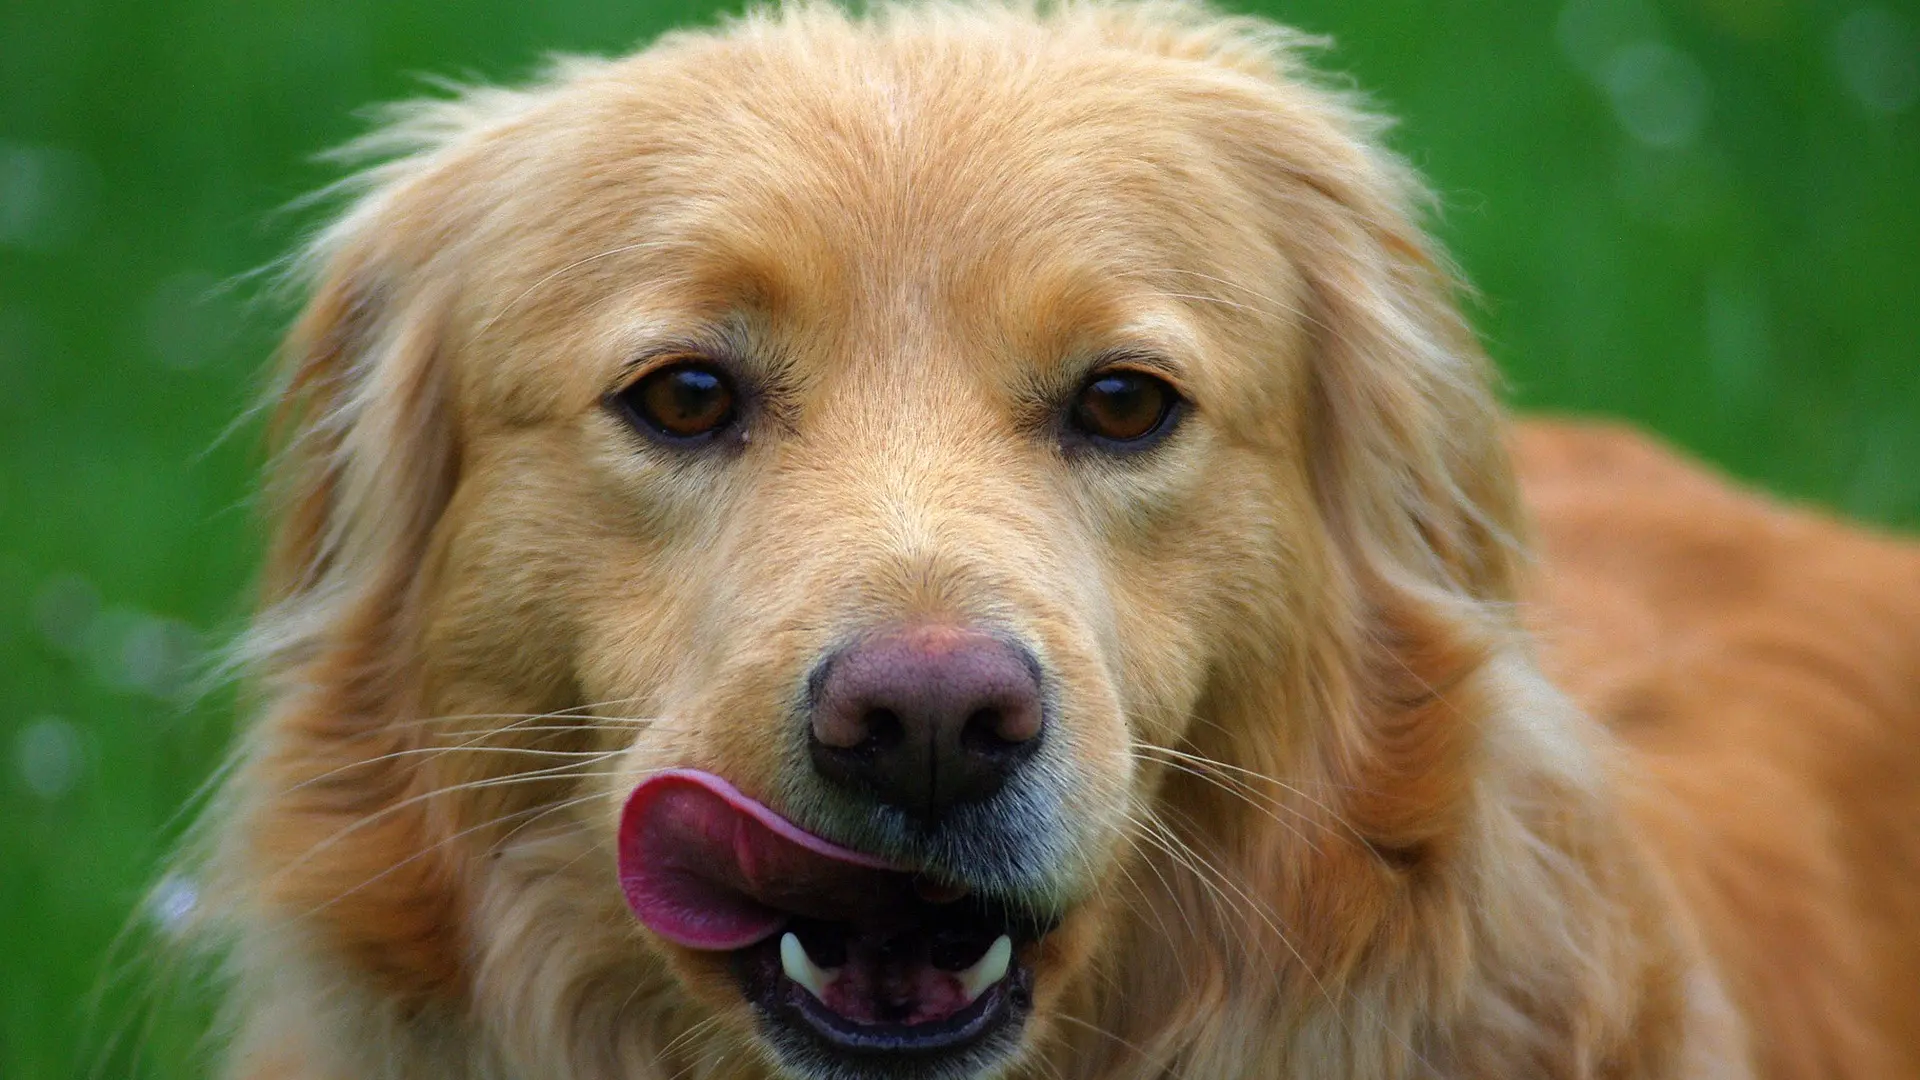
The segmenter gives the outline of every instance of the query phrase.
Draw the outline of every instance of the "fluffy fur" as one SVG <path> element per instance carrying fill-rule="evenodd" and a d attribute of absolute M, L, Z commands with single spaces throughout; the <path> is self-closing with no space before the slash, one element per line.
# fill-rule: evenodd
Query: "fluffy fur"
<path fill-rule="evenodd" d="M 1516 456 L 1446 268 L 1417 226 L 1418 183 L 1376 143 L 1377 121 L 1302 70 L 1299 39 L 1273 26 L 1176 4 L 1068 4 L 1055 8 L 913 5 L 857 17 L 801 5 L 666 39 L 626 60 L 565 62 L 538 85 L 410 106 L 361 149 L 380 158 L 303 260 L 312 300 L 287 340 L 267 603 L 249 644 L 263 704 L 220 808 L 211 885 L 234 971 L 231 1075 L 242 1080 L 759 1079 L 772 1068 L 740 1000 L 710 961 L 647 937 L 622 906 L 610 843 L 623 795 L 654 767 L 716 770 L 809 826 L 857 843 L 863 825 L 810 795 L 786 733 L 795 683 L 836 640 L 902 617 L 984 620 L 1033 641 L 1061 702 L 1044 893 L 1073 911 L 1038 959 L 1038 1012 L 1008 1076 L 1073 1078 L 1760 1077 L 1920 1076 L 1920 553 L 1740 494 L 1628 434 L 1571 427 L 1523 427 Z M 732 355 L 764 390 L 749 440 L 729 455 L 678 456 L 640 441 L 602 403 L 649 357 L 675 349 Z M 1118 348 L 1156 355 L 1194 408 L 1166 445 L 1124 464 L 1063 454 L 1046 418 L 1090 358 Z M 1524 491 L 1545 558 L 1526 561 Z"/>

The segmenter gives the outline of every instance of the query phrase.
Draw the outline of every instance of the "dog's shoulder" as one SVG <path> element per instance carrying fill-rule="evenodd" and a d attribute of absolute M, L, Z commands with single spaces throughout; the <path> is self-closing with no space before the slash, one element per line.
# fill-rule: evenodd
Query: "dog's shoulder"
<path fill-rule="evenodd" d="M 1535 612 L 1552 650 L 1582 661 L 1581 666 L 1658 663 L 1669 669 L 1732 664 L 1779 676 L 1800 673 L 1893 727 L 1920 732 L 1920 546 L 1748 492 L 1643 435 L 1616 425 L 1536 422 L 1518 425 L 1513 440 L 1517 469 L 1540 553 L 1535 598 L 1545 610 Z M 1576 684 L 1593 684 L 1597 673 L 1568 670 Z"/>
<path fill-rule="evenodd" d="M 1557 423 L 1520 424 L 1512 444 L 1539 551 L 1527 612 L 1549 671 L 1586 709 L 1618 733 L 1646 782 L 1626 795 L 1636 826 L 1678 885 L 1749 1018 L 1768 1029 L 1769 1076 L 1833 1075 L 1837 1062 L 1883 1062 L 1879 1075 L 1920 1075 L 1920 1045 L 1880 1046 L 1875 1031 L 1920 1031 L 1920 988 L 1910 974 L 1920 963 L 1920 899 L 1909 884 L 1920 874 L 1920 546 L 1751 493 L 1622 426 Z"/>

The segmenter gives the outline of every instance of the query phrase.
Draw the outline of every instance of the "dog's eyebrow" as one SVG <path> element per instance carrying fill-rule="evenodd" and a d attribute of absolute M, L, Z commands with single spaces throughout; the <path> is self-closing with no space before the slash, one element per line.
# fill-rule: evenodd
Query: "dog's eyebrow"
<path fill-rule="evenodd" d="M 1116 347 L 1091 354 L 1082 373 L 1082 377 L 1103 369 L 1117 367 L 1143 369 L 1165 377 L 1177 386 L 1186 373 L 1185 368 L 1169 356 L 1166 351 L 1154 346 L 1136 344 Z"/>
<path fill-rule="evenodd" d="M 659 326 L 637 335 L 637 340 L 608 381 L 605 393 L 614 394 L 623 390 L 644 371 L 670 359 L 699 359 L 711 361 L 741 378 L 751 377 L 758 381 L 777 380 L 788 365 L 759 345 L 743 319 L 736 317 L 726 317 L 690 326 Z"/>

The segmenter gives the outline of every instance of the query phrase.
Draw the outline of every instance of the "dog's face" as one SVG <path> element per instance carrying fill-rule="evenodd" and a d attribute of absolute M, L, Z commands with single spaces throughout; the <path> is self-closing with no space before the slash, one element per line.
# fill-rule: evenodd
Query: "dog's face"
<path fill-rule="evenodd" d="M 1298 408 L 1288 360 L 1300 340 L 1280 301 L 1223 282 L 1285 283 L 1286 265 L 1262 238 L 1236 234 L 1219 209 L 1237 199 L 1187 117 L 1089 72 L 1033 88 L 1006 76 L 943 86 L 899 60 L 836 77 L 793 62 L 713 79 L 725 55 L 651 68 L 648 91 L 565 133 L 537 181 L 538 213 L 482 252 L 487 287 L 467 302 L 460 415 L 472 446 L 449 516 L 439 641 L 481 654 L 462 682 L 538 651 L 598 711 L 641 720 L 618 729 L 613 786 L 624 793 L 663 769 L 702 770 L 816 835 L 908 869 L 966 899 L 935 904 L 904 890 L 856 916 L 806 896 L 780 903 L 796 919 L 745 945 L 761 923 L 709 949 L 661 948 L 718 1002 L 745 999 L 778 1057 L 803 1072 L 836 1075 L 974 1075 L 1014 1049 L 1033 1001 L 1057 992 L 1072 951 L 1099 947 L 1096 927 L 1068 946 L 1072 921 L 1099 893 L 1146 798 L 1134 742 L 1172 743 L 1183 731 L 1245 582 L 1285 582 L 1287 516 L 1309 503 L 1286 415 Z M 724 848 L 665 838 L 622 870 L 635 878 L 656 861 L 736 858 Z M 629 833 L 676 828 L 652 818 L 703 812 L 698 796 L 630 811 Z M 667 937 L 704 943 L 701 930 L 668 911 L 654 920 Z M 817 966 L 810 971 L 792 956 L 779 963 L 789 926 Z"/>
<path fill-rule="evenodd" d="M 1191 736 L 1223 755 L 1248 741 L 1271 749 L 1265 768 L 1312 741 L 1269 694 L 1257 731 L 1237 712 L 1279 673 L 1309 670 L 1343 589 L 1341 537 L 1363 532 L 1371 506 L 1332 505 L 1321 488 L 1365 448 L 1330 457 L 1338 411 L 1366 404 L 1325 369 L 1325 332 L 1366 290 L 1405 287 L 1396 241 L 1347 223 L 1378 211 L 1341 192 L 1372 166 L 1311 93 L 1292 98 L 1245 61 L 1099 42 L 1097 27 L 1024 41 L 1007 26 L 875 31 L 816 14 L 813 23 L 680 41 L 620 63 L 577 70 L 547 91 L 446 110 L 455 132 L 390 172 L 336 233 L 307 348 L 363 380 L 333 445 L 332 505 L 361 499 L 351 531 L 402 561 L 412 712 L 439 721 L 430 767 L 453 832 L 487 840 L 458 869 L 478 995 L 529 995 L 502 967 L 519 909 L 575 912 L 594 948 L 558 948 L 541 978 L 614 1013 L 635 998 L 674 1020 L 679 1053 L 746 1052 L 800 1078 L 991 1076 L 1019 1057 L 1128 915 L 1129 865 L 1165 844 L 1165 768 Z M 1312 262 L 1343 244 L 1388 268 L 1328 276 Z M 514 876 L 515 859 L 557 842 L 569 861 Z M 373 464 L 349 459 L 357 437 L 381 447 Z"/>

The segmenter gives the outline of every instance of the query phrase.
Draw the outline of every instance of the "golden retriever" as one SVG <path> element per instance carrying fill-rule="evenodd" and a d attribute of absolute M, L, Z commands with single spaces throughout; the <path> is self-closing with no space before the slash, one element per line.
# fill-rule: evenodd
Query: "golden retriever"
<path fill-rule="evenodd" d="M 613 61 L 566 61 L 538 85 L 412 105 L 363 147 L 376 163 L 301 263 L 311 300 L 287 340 L 266 605 L 248 642 L 261 705 L 219 809 L 209 872 L 232 968 L 230 1075 L 241 1080 L 792 1080 L 1916 1077 L 1920 1062 L 1920 551 L 1748 497 L 1628 433 L 1571 426 L 1508 429 L 1445 264 L 1417 225 L 1418 181 L 1377 143 L 1378 121 L 1304 68 L 1298 36 L 1179 2 L 892 5 L 858 17 L 812 3 L 756 14 Z"/>

